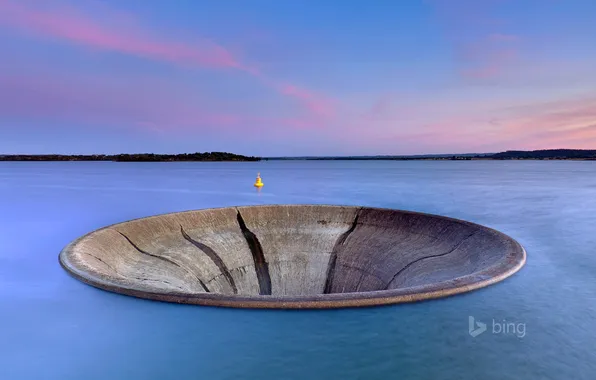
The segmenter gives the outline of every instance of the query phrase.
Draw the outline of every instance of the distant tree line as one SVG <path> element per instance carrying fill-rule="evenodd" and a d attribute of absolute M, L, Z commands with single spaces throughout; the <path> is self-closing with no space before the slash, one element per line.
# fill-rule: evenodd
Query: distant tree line
<path fill-rule="evenodd" d="M 439 155 L 395 156 L 338 156 L 316 157 L 273 157 L 265 158 L 239 155 L 225 152 L 215 152 L 180 154 L 154 154 L 150 153 L 106 155 L 0 155 L 0 161 L 105 161 L 128 162 L 151 162 L 184 161 L 250 161 L 273 160 L 409 160 L 522 160 L 526 159 L 539 160 L 596 160 L 596 150 L 554 149 L 550 150 L 520 151 L 507 151 L 499 153 L 469 154 L 449 155 L 445 154 Z"/>
<path fill-rule="evenodd" d="M 596 150 L 585 150 L 563 149 L 552 149 L 550 150 L 518 151 L 508 151 L 494 154 L 489 158 L 502 160 L 521 159 L 596 159 Z"/>
<path fill-rule="evenodd" d="M 163 162 L 186 161 L 260 161 L 261 157 L 246 156 L 223 152 L 214 152 L 198 153 L 186 154 L 154 154 L 150 153 L 132 154 L 102 155 L 0 155 L 0 161 L 105 161 L 128 162 Z"/>

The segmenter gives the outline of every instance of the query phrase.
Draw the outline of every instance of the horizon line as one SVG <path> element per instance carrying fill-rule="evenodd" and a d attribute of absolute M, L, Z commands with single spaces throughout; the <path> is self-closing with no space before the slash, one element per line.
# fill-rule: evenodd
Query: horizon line
<path fill-rule="evenodd" d="M 526 150 L 512 149 L 495 152 L 478 152 L 456 153 L 429 153 L 407 154 L 370 154 L 348 155 L 300 155 L 282 156 L 276 155 L 268 156 L 264 156 L 244 154 L 221 151 L 215 151 L 172 153 L 156 153 L 148 152 L 126 153 L 45 153 L 22 153 L 0 154 L 0 157 L 15 156 L 106 156 L 131 155 L 148 155 L 171 156 L 195 154 L 208 154 L 219 153 L 249 157 L 254 157 L 271 159 L 276 158 L 331 158 L 386 157 L 409 157 L 432 156 L 454 156 L 493 155 L 506 152 L 533 152 L 556 151 L 573 151 L 577 152 L 586 151 L 596 151 L 596 149 L 581 149 L 556 148 L 552 149 L 542 149 Z"/>

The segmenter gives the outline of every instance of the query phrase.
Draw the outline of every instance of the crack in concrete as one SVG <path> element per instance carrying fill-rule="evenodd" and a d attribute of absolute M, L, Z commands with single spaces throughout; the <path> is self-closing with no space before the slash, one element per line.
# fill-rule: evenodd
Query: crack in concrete
<path fill-rule="evenodd" d="M 227 280 L 234 294 L 238 293 L 237 287 L 233 278 L 229 270 L 219 255 L 209 246 L 194 239 L 189 236 L 181 225 L 180 226 L 181 234 L 185 239 L 196 247 L 209 257 L 213 263 L 217 266 L 220 271 Z"/>
<path fill-rule="evenodd" d="M 408 268 L 414 264 L 420 261 L 427 259 L 439 257 L 447 255 L 453 252 L 467 240 L 477 233 L 477 231 L 475 231 L 470 234 L 464 238 L 452 248 L 448 251 L 440 254 L 431 255 L 422 257 L 413 261 L 405 266 L 396 273 L 388 283 L 384 290 L 389 290 L 389 286 L 396 280 L 398 276 Z"/>
<path fill-rule="evenodd" d="M 337 260 L 337 256 L 343 245 L 349 236 L 355 229 L 358 223 L 358 221 L 362 208 L 359 208 L 357 212 L 350 228 L 339 237 L 335 244 L 331 253 L 327 269 L 326 280 L 324 289 L 323 294 L 330 294 L 335 273 L 336 264 Z"/>
<path fill-rule="evenodd" d="M 205 284 L 198 276 L 188 269 L 183 267 L 176 262 L 168 258 L 153 254 L 149 252 L 145 251 L 140 248 L 127 236 L 123 233 L 119 231 L 116 231 L 121 235 L 139 252 L 144 254 L 158 259 L 171 264 L 180 268 L 191 274 L 192 276 L 196 278 L 201 286 L 206 292 L 210 292 L 208 288 L 207 288 Z"/>
<path fill-rule="evenodd" d="M 262 247 L 256 235 L 248 229 L 242 216 L 239 210 L 237 208 L 237 218 L 238 224 L 243 234 L 253 258 L 256 273 L 259 286 L 259 295 L 271 295 L 271 281 L 268 264 L 265 258 Z"/>
<path fill-rule="evenodd" d="M 155 279 L 143 278 L 144 277 L 131 276 L 131 278 L 142 281 L 146 281 L 159 282 L 173 286 L 180 290 L 184 291 L 185 289 L 181 287 L 164 280 Z M 126 278 L 129 276 L 125 276 L 117 271 L 115 268 L 108 264 L 103 260 L 92 254 L 85 252 L 85 254 L 96 259 L 104 264 L 115 273 L 115 274 L 124 278 Z"/>

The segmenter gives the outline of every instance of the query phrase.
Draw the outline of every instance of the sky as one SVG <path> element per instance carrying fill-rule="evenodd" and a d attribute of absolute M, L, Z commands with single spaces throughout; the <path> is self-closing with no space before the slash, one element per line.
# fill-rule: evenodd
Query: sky
<path fill-rule="evenodd" d="M 237 0 L 0 0 L 0 154 L 51 154 L 177 153 L 221 151 L 260 156 L 469 153 L 560 148 L 596 149 L 596 0 Z"/>

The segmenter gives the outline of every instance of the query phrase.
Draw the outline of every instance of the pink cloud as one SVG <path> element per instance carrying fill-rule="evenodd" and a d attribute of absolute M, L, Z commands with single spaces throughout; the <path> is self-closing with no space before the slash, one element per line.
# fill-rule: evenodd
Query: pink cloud
<path fill-rule="evenodd" d="M 428 138 L 433 137 L 443 145 L 456 146 L 463 146 L 467 149 L 491 151 L 513 149 L 581 148 L 588 149 L 593 149 L 596 142 L 596 98 L 587 98 L 583 99 L 564 99 L 547 103 L 535 104 L 519 107 L 513 113 L 508 109 L 496 109 L 491 112 L 499 119 L 497 123 L 494 117 L 487 117 L 484 121 L 470 116 L 429 125 L 422 129 Z"/>
<path fill-rule="evenodd" d="M 503 122 L 503 127 L 501 131 L 501 138 L 505 141 L 534 149 L 539 149 L 556 147 L 566 147 L 572 141 L 575 147 L 594 148 L 596 133 L 596 98 L 585 98 L 546 103 L 530 107 L 518 109 L 516 113 Z"/>
<path fill-rule="evenodd" d="M 286 84 L 286 85 L 281 86 L 281 92 L 286 95 L 300 99 L 312 113 L 320 116 L 327 117 L 335 116 L 335 108 L 332 101 L 302 88 L 299 88 L 293 85 Z"/>
<path fill-rule="evenodd" d="M 460 131 L 467 127 L 469 136 L 483 137 L 484 141 L 490 141 L 490 145 L 502 150 L 511 149 L 588 148 L 594 149 L 596 141 L 596 98 L 592 97 L 573 99 L 563 99 L 546 103 L 532 104 L 519 107 L 512 113 L 508 110 L 495 110 L 494 114 L 499 115 L 499 121 L 489 120 L 490 128 L 482 128 L 479 124 L 470 121 L 461 123 L 459 129 Z"/>
<path fill-rule="evenodd" d="M 532 103 L 513 107 L 507 104 L 491 103 L 486 101 L 444 104 L 433 99 L 424 100 L 417 104 L 412 104 L 402 111 L 387 114 L 385 102 L 383 98 L 373 109 L 379 104 L 381 115 L 390 117 L 359 119 L 353 125 L 345 124 L 352 133 L 338 134 L 338 138 L 343 140 L 347 143 L 374 146 L 385 151 L 393 150 L 392 154 L 404 154 L 426 152 L 444 153 L 489 152 L 518 149 L 576 148 L 591 149 L 596 148 L 596 97 L 587 97 L 583 98 L 554 100 L 547 103 Z"/>
<path fill-rule="evenodd" d="M 292 85 L 281 85 L 269 79 L 255 67 L 242 61 L 224 47 L 204 39 L 192 44 L 177 42 L 155 36 L 143 28 L 130 26 L 136 22 L 128 23 L 126 28 L 116 28 L 98 19 L 87 16 L 73 9 L 61 8 L 57 10 L 39 10 L 27 7 L 20 3 L 9 0 L 0 0 L 0 23 L 40 38 L 59 40 L 83 47 L 119 53 L 186 66 L 188 65 L 201 67 L 239 70 L 260 79 L 263 84 L 272 88 L 279 93 L 295 100 L 311 112 L 313 117 L 328 116 L 332 114 L 331 100 L 304 89 L 300 89 Z M 134 20 L 133 16 L 127 18 Z"/>
<path fill-rule="evenodd" d="M 526 140 L 529 140 L 526 145 L 531 149 L 554 149 L 563 147 L 566 148 L 594 148 L 596 145 L 596 124 L 594 124 L 578 128 L 567 130 L 557 130 L 544 132 L 535 134 Z"/>
<path fill-rule="evenodd" d="M 395 139 L 398 141 L 414 144 L 422 142 L 428 146 L 442 151 L 461 152 L 468 152 L 484 148 L 491 132 L 483 128 L 473 127 L 480 124 L 472 118 L 468 117 L 461 117 L 444 120 L 441 120 L 421 126 L 415 131 L 406 133 L 396 134 Z"/>
<path fill-rule="evenodd" d="M 190 92 L 191 88 L 182 88 L 171 83 L 145 78 L 131 77 L 124 81 L 113 80 L 109 78 L 61 73 L 54 70 L 50 75 L 0 75 L 0 115 L 5 119 L 14 119 L 30 121 L 42 121 L 49 124 L 62 123 L 69 125 L 78 125 L 82 128 L 94 128 L 100 125 L 104 127 L 126 129 L 144 133 L 176 134 L 206 132 L 227 133 L 269 133 L 273 131 L 304 130 L 322 127 L 322 122 L 312 118 L 300 118 L 274 111 L 271 115 L 263 115 L 259 109 L 252 112 L 236 112 L 230 109 L 230 105 L 210 98 L 203 106 L 203 97 L 194 95 Z"/>
<path fill-rule="evenodd" d="M 244 116 L 203 108 L 194 104 L 193 99 L 188 99 L 173 88 L 164 88 L 157 83 L 135 83 L 128 81 L 119 86 L 115 86 L 107 80 L 102 81 L 97 78 L 65 78 L 57 75 L 53 78 L 29 76 L 25 77 L 0 77 L 0 113 L 4 117 L 28 120 L 41 120 L 49 122 L 63 122 L 80 125 L 84 127 L 91 125 L 122 126 L 131 126 L 144 130 L 164 129 L 173 132 L 179 130 L 198 131 L 224 127 L 234 128 L 243 126 Z M 151 90 L 143 93 L 138 90 L 139 86 Z"/>
<path fill-rule="evenodd" d="M 0 20 L 3 24 L 20 29 L 44 38 L 51 38 L 64 40 L 78 45 L 137 56 L 141 57 L 178 63 L 193 64 L 210 67 L 231 68 L 247 71 L 253 70 L 239 61 L 228 51 L 224 48 L 208 41 L 202 41 L 197 45 L 192 46 L 149 38 L 141 33 L 136 33 L 132 30 L 122 31 L 111 30 L 102 24 L 71 9 L 62 9 L 58 12 L 42 11 L 31 9 L 10 1 L 2 0 L 0 4 Z"/>

